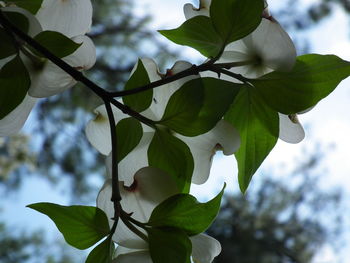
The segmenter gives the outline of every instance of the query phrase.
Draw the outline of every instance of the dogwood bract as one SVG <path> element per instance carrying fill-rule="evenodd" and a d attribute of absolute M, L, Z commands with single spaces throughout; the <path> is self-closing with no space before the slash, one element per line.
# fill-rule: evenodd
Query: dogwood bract
<path fill-rule="evenodd" d="M 194 158 L 194 168 L 192 182 L 198 184 L 204 183 L 208 178 L 211 165 L 212 156 L 215 154 L 216 150 L 222 149 L 225 155 L 231 155 L 238 149 L 240 140 L 237 132 L 229 123 L 224 120 L 220 120 L 214 128 L 206 133 L 193 137 L 184 136 L 174 132 L 172 134 L 187 144 Z M 139 143 L 118 165 L 120 179 L 127 185 L 131 185 L 133 181 L 133 175 L 141 168 L 149 166 L 147 155 L 147 151 L 156 130 L 142 123 L 143 135 Z M 94 110 L 97 114 L 96 118 L 88 123 L 86 129 L 87 138 L 98 151 L 105 155 L 109 155 L 107 159 L 107 167 L 111 167 L 111 142 L 109 126 L 107 114 L 103 104 Z M 186 82 L 200 76 L 190 76 L 159 87 L 153 90 L 153 98 L 150 107 L 140 114 L 152 120 L 156 121 L 161 120 L 170 97 L 176 91 Z M 145 67 L 151 82 L 161 79 L 158 72 L 158 69 L 154 61 L 149 59 L 142 59 L 142 62 Z M 192 66 L 189 62 L 179 61 L 169 70 L 173 74 L 180 72 Z M 129 117 L 114 107 L 113 110 L 117 122 L 124 118 Z"/>

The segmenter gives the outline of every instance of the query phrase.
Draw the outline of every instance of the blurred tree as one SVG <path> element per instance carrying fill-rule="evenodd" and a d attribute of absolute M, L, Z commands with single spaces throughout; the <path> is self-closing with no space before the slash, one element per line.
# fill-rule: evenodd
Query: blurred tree
<path fill-rule="evenodd" d="M 214 223 L 207 232 L 220 241 L 223 249 L 215 262 L 220 263 L 309 263 L 324 244 L 336 245 L 335 240 L 339 240 L 342 225 L 341 198 L 341 192 L 337 190 L 325 192 L 318 185 L 318 167 L 322 160 L 322 155 L 314 153 L 293 170 L 287 180 L 278 180 L 276 176 L 261 175 L 262 180 L 244 195 L 238 193 L 231 196 L 226 196 L 219 215 Z"/>

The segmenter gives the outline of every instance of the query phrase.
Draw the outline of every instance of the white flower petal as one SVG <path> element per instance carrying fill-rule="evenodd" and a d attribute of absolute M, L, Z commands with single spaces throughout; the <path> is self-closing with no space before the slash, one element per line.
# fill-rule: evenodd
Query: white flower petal
<path fill-rule="evenodd" d="M 296 50 L 294 44 L 289 36 L 275 19 L 271 18 L 271 20 L 263 18 L 260 24 L 254 32 L 246 37 L 242 40 L 253 53 L 255 52 L 262 60 L 264 65 L 271 69 L 281 71 L 290 71 L 294 65 L 296 60 Z"/>
<path fill-rule="evenodd" d="M 199 8 L 195 8 L 192 4 L 185 4 L 183 10 L 184 8 L 184 13 L 186 20 L 190 19 L 196 16 L 209 16 L 209 8 L 206 8 L 204 4 L 203 7 L 198 9 Z"/>
<path fill-rule="evenodd" d="M 153 263 L 153 262 L 148 251 L 134 251 L 136 252 L 131 252 L 126 254 L 122 254 L 118 256 L 111 262 L 114 263 Z"/>
<path fill-rule="evenodd" d="M 138 145 L 123 159 L 118 163 L 119 180 L 124 182 L 125 186 L 130 186 L 133 182 L 135 173 L 139 171 L 140 169 L 148 166 L 148 162 L 147 151 L 154 134 L 154 132 L 144 132 L 142 137 Z M 112 154 L 109 154 L 106 160 L 107 173 L 111 174 L 111 160 Z"/>
<path fill-rule="evenodd" d="M 281 114 L 279 113 L 280 126 L 279 137 L 282 140 L 289 143 L 293 143 L 293 144 L 301 142 L 304 138 L 305 136 L 305 132 L 297 117 L 297 115 L 289 117 L 288 115 Z M 290 119 L 292 118 L 293 120 Z"/>
<path fill-rule="evenodd" d="M 29 115 L 37 100 L 37 99 L 32 97 L 28 95 L 26 95 L 23 101 L 12 111 L 6 116 L 2 119 L 0 121 L 0 136 L 8 136 L 17 133 L 23 126 Z"/>
<path fill-rule="evenodd" d="M 177 134 L 175 135 L 186 143 L 189 147 L 193 156 L 194 160 L 194 170 L 192 179 L 192 183 L 199 184 L 205 183 L 209 176 L 211 166 L 212 158 L 216 151 L 222 149 L 225 155 L 230 155 L 234 153 L 239 147 L 240 143 L 240 138 L 238 133 L 234 127 L 225 120 L 220 120 L 214 128 L 208 132 L 204 134 L 198 136 L 192 137 L 187 137 Z"/>
<path fill-rule="evenodd" d="M 173 93 L 179 89 L 182 85 L 190 80 L 194 79 L 199 77 L 199 75 L 192 75 L 187 77 L 181 78 L 180 80 L 174 81 L 168 84 L 158 87 L 153 90 L 153 100 L 149 110 L 154 114 L 156 121 L 161 119 L 163 115 L 168 102 Z M 171 69 L 166 73 L 173 75 L 192 67 L 191 63 L 183 61 L 177 61 Z"/>
<path fill-rule="evenodd" d="M 39 70 L 29 66 L 28 67 L 31 77 L 32 84 L 29 93 L 31 96 L 40 98 L 47 97 L 60 93 L 73 86 L 78 82 L 75 79 L 51 62 L 47 61 L 43 68 Z M 79 70 L 84 70 L 88 69 L 93 66 L 96 60 L 96 53 L 94 45 L 91 40 L 91 39 L 85 36 L 79 36 L 72 39 L 78 43 L 83 43 L 74 53 L 62 59 L 66 62 L 71 66 Z"/>
<path fill-rule="evenodd" d="M 69 37 L 73 37 L 79 35 L 83 35 L 87 33 L 90 29 L 92 21 L 92 6 L 90 0 L 44 0 L 41 7 L 36 15 L 44 30 L 57 31 Z"/>
<path fill-rule="evenodd" d="M 108 116 L 106 109 L 104 104 L 97 107 L 94 111 L 96 117 L 92 120 L 90 120 L 86 126 L 85 131 L 88 140 L 101 154 L 105 155 L 109 155 L 112 149 L 110 132 L 110 128 Z M 114 118 L 116 123 L 125 118 L 128 118 L 129 116 L 125 114 L 118 109 L 112 104 L 112 109 Z"/>
<path fill-rule="evenodd" d="M 178 191 L 176 184 L 169 176 L 160 170 L 155 168 L 148 167 L 138 171 L 135 175 L 133 184 L 129 187 L 125 186 L 120 181 L 120 191 L 122 199 L 121 205 L 127 213 L 132 213 L 132 217 L 142 222 L 147 222 L 153 210 L 156 206 L 167 198 L 177 193 Z M 119 219 L 116 232 L 113 236 L 113 240 L 117 243 L 128 248 L 143 249 L 148 247 L 148 244 L 127 228 L 123 222 Z M 109 179 L 101 190 L 97 198 L 97 207 L 101 208 L 108 215 L 110 225 L 113 225 L 113 220 L 110 219 L 114 216 L 114 211 L 113 204 L 110 200 L 112 193 L 111 181 Z"/>
<path fill-rule="evenodd" d="M 211 263 L 214 259 L 214 258 L 220 254 L 221 250 L 221 246 L 219 242 L 215 239 L 207 235 L 203 234 L 201 234 L 194 236 L 190 237 L 190 239 L 192 243 L 192 258 L 193 258 L 195 262 L 206 263 Z"/>

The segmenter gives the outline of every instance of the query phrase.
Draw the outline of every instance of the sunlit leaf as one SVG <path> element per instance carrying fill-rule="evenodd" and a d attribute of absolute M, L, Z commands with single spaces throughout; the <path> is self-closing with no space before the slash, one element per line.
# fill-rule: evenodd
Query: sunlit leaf
<path fill-rule="evenodd" d="M 130 95 L 123 97 L 123 102 L 134 110 L 138 112 L 140 112 L 146 110 L 150 105 L 152 101 L 153 93 L 152 89 L 145 91 L 136 94 Z M 125 86 L 125 90 L 130 90 L 146 85 L 150 83 L 150 80 L 147 72 L 144 65 L 143 66 L 142 60 L 139 60 L 135 71 L 127 82 Z"/>
<path fill-rule="evenodd" d="M 195 235 L 204 232 L 211 224 L 219 212 L 222 196 L 224 192 L 224 188 L 222 191 L 213 199 L 205 203 L 199 203 L 194 196 L 187 194 L 178 194 L 167 199 L 157 206 L 152 213 L 148 223 L 153 226 L 158 227 L 175 227 L 184 230 L 189 235 Z"/>
<path fill-rule="evenodd" d="M 209 17 L 201 16 L 197 16 L 188 20 L 182 24 L 179 28 L 170 30 L 160 30 L 159 32 L 164 36 L 175 43 L 182 45 L 189 46 L 197 50 L 205 56 L 208 57 L 215 57 L 223 50 L 224 46 L 224 42 L 215 30 Z"/>
<path fill-rule="evenodd" d="M 103 211 L 97 207 L 85 206 L 63 206 L 51 203 L 35 203 L 27 206 L 46 215 L 52 219 L 61 233 L 62 233 L 67 243 L 79 249 L 85 249 L 90 247 L 109 234 L 109 226 L 107 217 Z"/>
<path fill-rule="evenodd" d="M 231 123 L 239 132 L 241 140 L 240 148 L 238 150 L 235 154 L 238 165 L 238 176 L 240 188 L 242 192 L 246 191 L 253 175 L 276 144 L 278 138 L 279 126 L 279 122 L 278 113 L 268 107 L 251 88 L 247 86 L 241 89 L 232 106 L 225 116 L 225 119 Z"/>
<path fill-rule="evenodd" d="M 309 54 L 307 55 L 299 56 L 295 65 L 291 72 L 273 72 L 255 80 L 249 80 L 256 88 L 258 92 L 270 106 L 279 112 L 286 114 L 298 113 L 315 105 L 322 99 L 329 95 L 343 79 L 347 78 L 350 74 L 350 62 L 345 61 L 334 55 L 327 55 Z"/>
<path fill-rule="evenodd" d="M 176 181 L 179 189 L 182 189 L 182 192 L 188 192 L 194 167 L 194 163 L 192 155 L 187 145 L 179 139 L 175 137 L 166 131 L 158 129 L 155 133 L 153 138 L 148 149 L 148 155 L 149 165 L 160 169 L 166 172 L 173 177 Z"/>

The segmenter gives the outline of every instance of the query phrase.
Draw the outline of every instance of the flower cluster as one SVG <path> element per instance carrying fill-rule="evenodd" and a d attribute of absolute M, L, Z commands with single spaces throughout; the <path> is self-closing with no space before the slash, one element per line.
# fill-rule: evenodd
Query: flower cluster
<path fill-rule="evenodd" d="M 221 149 L 225 155 L 230 155 L 238 150 L 240 143 L 240 138 L 235 128 L 228 121 L 221 119 L 211 130 L 197 136 L 185 136 L 173 131 L 168 127 L 150 126 L 142 124 L 143 135 L 136 147 L 118 163 L 119 176 L 122 201 L 121 206 L 137 220 L 141 222 L 148 222 L 153 209 L 167 198 L 180 192 L 169 173 L 150 165 L 148 150 L 157 129 L 163 129 L 185 143 L 189 148 L 194 161 L 191 183 L 202 184 L 208 179 L 213 155 L 217 149 Z M 218 64 L 232 64 L 230 71 L 248 78 L 257 78 L 273 71 L 290 71 L 296 62 L 296 52 L 292 40 L 273 17 L 269 15 L 266 8 L 263 13 L 265 17 L 255 31 L 245 37 L 226 46 L 217 62 Z M 129 229 L 123 222 L 119 221 L 113 240 L 120 245 L 117 250 L 117 257 L 114 262 L 152 262 L 148 249 L 148 244 Z M 197 75 L 192 75 L 159 87 L 153 90 L 152 103 L 140 114 L 155 122 L 161 121 L 171 97 L 177 91 L 186 83 L 193 79 L 208 77 L 218 78 L 217 73 L 207 71 Z M 111 175 L 112 158 L 111 153 L 112 148 L 109 121 L 104 104 L 95 109 L 96 117 L 87 124 L 86 135 L 91 144 L 102 154 L 108 156 L 106 162 L 108 174 Z M 200 262 L 211 262 L 221 249 L 217 241 L 203 234 L 191 237 L 192 247 L 192 257 Z M 280 138 L 288 142 L 296 143 L 302 140 L 304 136 L 304 132 L 296 117 L 280 114 Z M 114 215 L 114 207 L 110 197 L 112 193 L 111 181 L 109 179 L 103 187 L 97 199 L 97 207 L 101 208 L 111 219 Z M 196 16 L 209 16 L 210 1 L 201 1 L 199 10 L 188 4 L 184 6 L 185 18 L 190 19 Z M 143 59 L 139 61 L 146 69 L 150 82 L 154 82 L 164 78 L 154 61 L 150 59 Z M 165 76 L 178 74 L 191 67 L 190 63 L 178 60 Z M 130 117 L 114 106 L 113 114 L 117 124 L 122 120 Z M 228 81 L 240 83 L 240 81 L 221 74 L 220 78 Z M 138 69 L 136 64 L 131 75 Z M 111 227 L 114 221 L 110 219 Z M 147 232 L 143 231 L 144 236 Z"/>
<path fill-rule="evenodd" d="M 1 11 L 9 18 L 20 15 L 27 20 L 28 28 L 26 33 L 34 39 L 46 32 L 52 35 L 53 31 L 63 35 L 53 45 L 64 47 L 65 42 L 58 42 L 65 36 L 74 44 L 78 44 L 70 54 L 63 54 L 63 60 L 71 66 L 80 71 L 88 69 L 92 67 L 96 60 L 95 48 L 90 38 L 85 35 L 90 29 L 92 21 L 92 6 L 90 0 L 70 0 L 66 1 L 44 0 L 35 15 L 23 8 L 16 6 L 16 0 L 13 4 L 9 1 L 1 4 Z M 23 71 L 26 76 L 29 72 L 30 80 L 26 94 L 22 97 L 19 105 L 10 111 L 7 115 L 0 119 L 0 136 L 6 136 L 15 133 L 22 127 L 28 116 L 38 99 L 48 97 L 60 93 L 76 84 L 76 80 L 39 53 L 33 51 L 28 45 L 18 42 L 18 50 L 9 56 L 0 58 L 0 69 L 4 71 L 9 62 L 16 63 L 16 65 L 24 65 Z M 57 34 L 54 36 L 61 36 Z"/>

